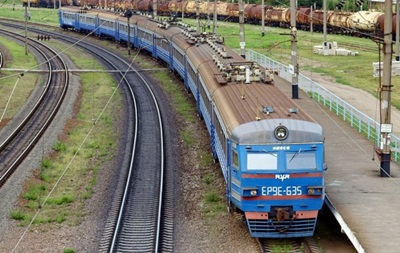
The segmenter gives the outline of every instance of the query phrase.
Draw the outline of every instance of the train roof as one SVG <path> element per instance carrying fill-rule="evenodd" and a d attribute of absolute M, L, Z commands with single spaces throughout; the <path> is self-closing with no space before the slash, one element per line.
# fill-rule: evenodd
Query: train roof
<path fill-rule="evenodd" d="M 254 121 L 270 119 L 293 119 L 314 122 L 292 99 L 288 97 L 277 87 L 272 84 L 253 83 L 251 84 L 228 85 L 220 88 L 213 93 L 213 99 L 226 126 L 228 133 L 232 133 L 235 128 L 243 124 Z"/>
<path fill-rule="evenodd" d="M 249 144 L 249 145 L 271 143 L 300 143 L 306 141 L 312 143 L 320 143 L 324 141 L 324 133 L 322 127 L 316 123 L 300 121 L 301 120 L 283 118 L 283 119 L 262 120 L 249 122 L 236 127 L 231 136 L 231 140 L 244 145 Z M 280 127 L 284 127 L 287 132 L 287 136 L 283 139 L 279 141 L 276 137 L 277 131 Z"/>

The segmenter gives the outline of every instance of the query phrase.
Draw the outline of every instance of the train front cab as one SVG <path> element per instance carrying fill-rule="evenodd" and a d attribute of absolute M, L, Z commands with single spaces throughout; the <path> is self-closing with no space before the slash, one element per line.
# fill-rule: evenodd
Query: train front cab
<path fill-rule="evenodd" d="M 313 236 L 317 220 L 318 212 L 322 207 L 325 193 L 324 188 L 324 155 L 323 136 L 319 134 L 301 134 L 309 137 L 312 141 L 305 143 L 304 140 L 296 139 L 294 130 L 282 124 L 275 124 L 275 129 L 266 129 L 271 126 L 263 122 L 252 122 L 238 127 L 233 133 L 233 139 L 229 145 L 231 149 L 230 158 L 230 173 L 229 184 L 230 204 L 244 213 L 251 236 L 261 238 L 281 238 L 304 237 Z M 293 137 L 287 142 L 268 139 L 272 136 L 280 133 L 285 132 Z M 260 129 L 260 132 L 249 134 L 251 129 Z M 320 131 L 317 126 L 314 130 Z"/>

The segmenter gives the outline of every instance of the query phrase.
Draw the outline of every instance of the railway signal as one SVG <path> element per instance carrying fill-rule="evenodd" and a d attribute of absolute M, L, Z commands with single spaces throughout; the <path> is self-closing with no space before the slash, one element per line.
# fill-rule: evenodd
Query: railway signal
<path fill-rule="evenodd" d="M 345 4 L 345 0 L 339 0 L 341 1 L 337 3 L 336 6 L 337 9 L 340 10 L 344 7 Z"/>
<path fill-rule="evenodd" d="M 131 18 L 133 14 L 132 10 L 128 9 L 125 13 L 126 18 L 127 16 L 128 35 L 127 45 L 128 49 L 128 55 L 132 54 L 131 53 L 130 48 L 130 18 Z"/>
<path fill-rule="evenodd" d="M 361 7 L 363 5 L 364 1 L 365 0 L 356 0 L 355 4 L 357 7 Z"/>

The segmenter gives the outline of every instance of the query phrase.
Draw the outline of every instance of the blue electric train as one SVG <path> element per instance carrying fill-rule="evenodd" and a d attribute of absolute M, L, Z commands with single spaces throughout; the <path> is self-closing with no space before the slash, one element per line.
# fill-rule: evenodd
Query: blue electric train
<path fill-rule="evenodd" d="M 226 184 L 226 197 L 229 210 L 243 213 L 252 237 L 267 238 L 283 238 L 312 236 L 315 230 L 318 214 L 323 205 L 325 193 L 324 176 L 326 168 L 324 158 L 324 135 L 322 127 L 314 121 L 273 83 L 274 73 L 253 62 L 247 61 L 223 44 L 223 39 L 213 34 L 197 33 L 189 28 L 178 23 L 155 20 L 144 16 L 134 15 L 129 18 L 100 10 L 91 10 L 83 12 L 77 8 L 66 7 L 59 10 L 59 21 L 62 28 L 84 33 L 92 33 L 99 37 L 110 38 L 118 43 L 129 44 L 139 49 L 148 51 L 153 57 L 164 60 L 173 71 L 180 75 L 186 88 L 192 93 L 196 101 L 199 115 L 203 118 L 208 130 L 213 154 L 220 164 Z"/>

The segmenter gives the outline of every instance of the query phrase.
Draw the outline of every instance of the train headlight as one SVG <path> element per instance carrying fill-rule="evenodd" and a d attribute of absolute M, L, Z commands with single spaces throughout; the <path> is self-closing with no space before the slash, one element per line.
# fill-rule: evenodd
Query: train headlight
<path fill-rule="evenodd" d="M 253 197 L 258 195 L 258 191 L 257 187 L 247 187 L 249 188 L 245 187 L 247 188 L 243 188 L 243 196 L 249 197 Z"/>
<path fill-rule="evenodd" d="M 321 186 L 309 186 L 308 185 L 307 190 L 308 195 L 322 195 L 323 193 L 323 187 Z"/>
<path fill-rule="evenodd" d="M 289 132 L 287 128 L 285 126 L 279 125 L 279 126 L 275 128 L 274 133 L 274 134 L 276 138 L 277 139 L 281 141 L 285 140 L 288 136 Z"/>

